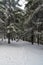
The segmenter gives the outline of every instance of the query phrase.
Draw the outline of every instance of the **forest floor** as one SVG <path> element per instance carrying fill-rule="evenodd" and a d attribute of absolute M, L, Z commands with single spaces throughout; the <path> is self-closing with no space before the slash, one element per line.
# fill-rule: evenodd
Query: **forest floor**
<path fill-rule="evenodd" d="M 11 44 L 9 44 L 8 45 L 7 40 L 3 40 L 3 42 L 0 38 L 0 65 L 43 65 L 43 45 L 39 45 L 36 43 L 35 42 L 33 46 L 30 42 L 28 42 L 20 40 L 18 42 L 14 41 L 11 41 Z"/>

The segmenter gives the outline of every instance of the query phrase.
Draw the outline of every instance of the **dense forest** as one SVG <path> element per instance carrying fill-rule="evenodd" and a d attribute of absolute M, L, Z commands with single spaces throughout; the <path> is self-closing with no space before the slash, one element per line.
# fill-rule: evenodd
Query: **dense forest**
<path fill-rule="evenodd" d="M 19 39 L 23 39 L 21 40 L 32 42 L 32 45 L 34 41 L 35 42 L 39 44 L 39 43 L 43 44 L 43 0 L 24 0 L 26 1 L 24 9 L 20 8 L 22 5 L 20 4 L 19 3 L 20 0 L 0 0 L 0 35 L 3 35 L 5 37 L 3 38 L 8 38 L 8 43 L 10 43 L 10 39 L 14 40 L 17 39 L 18 39 L 17 42 Z"/>

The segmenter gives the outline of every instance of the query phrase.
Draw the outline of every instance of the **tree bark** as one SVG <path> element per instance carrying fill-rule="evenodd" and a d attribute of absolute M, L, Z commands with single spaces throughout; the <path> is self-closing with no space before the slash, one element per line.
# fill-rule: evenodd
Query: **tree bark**
<path fill-rule="evenodd" d="M 38 35 L 38 46 L 39 44 L 39 33 Z"/>
<path fill-rule="evenodd" d="M 8 33 L 8 44 L 10 44 L 10 33 Z"/>
<path fill-rule="evenodd" d="M 34 32 L 32 31 L 31 40 L 33 46 L 34 40 Z"/>
<path fill-rule="evenodd" d="M 33 46 L 33 34 L 31 37 L 32 44 Z"/>

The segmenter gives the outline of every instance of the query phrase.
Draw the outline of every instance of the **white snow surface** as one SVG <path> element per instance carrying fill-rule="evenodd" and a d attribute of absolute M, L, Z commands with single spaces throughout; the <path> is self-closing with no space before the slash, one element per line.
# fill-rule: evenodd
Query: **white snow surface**
<path fill-rule="evenodd" d="M 14 41 L 11 41 L 11 44 L 9 44 L 7 43 L 7 39 L 2 41 L 0 38 L 0 65 L 43 65 L 43 45 L 39 45 L 35 43 L 34 44 L 33 46 L 30 42 L 28 42 L 20 40 L 18 42 Z"/>

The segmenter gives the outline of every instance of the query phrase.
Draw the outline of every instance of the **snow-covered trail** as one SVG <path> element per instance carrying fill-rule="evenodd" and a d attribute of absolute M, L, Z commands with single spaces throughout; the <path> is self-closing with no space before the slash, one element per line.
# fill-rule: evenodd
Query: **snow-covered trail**
<path fill-rule="evenodd" d="M 38 46 L 37 44 L 31 45 L 31 43 L 24 41 L 24 42 L 21 40 L 17 42 L 15 41 L 12 42 L 12 40 L 10 45 L 8 44 L 7 43 L 4 39 L 3 43 L 1 40 L 0 43 L 0 65 L 43 65 L 43 46 L 41 45 Z"/>

